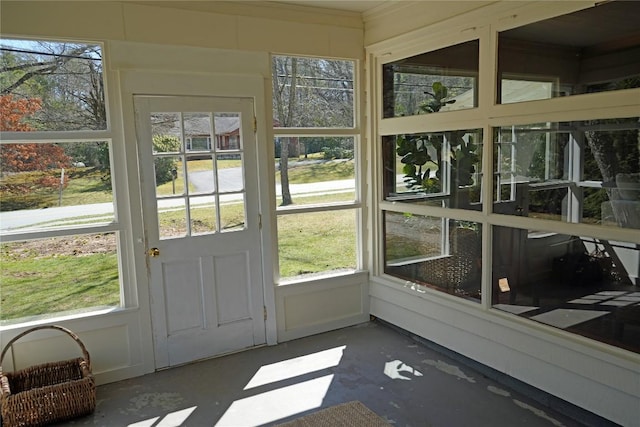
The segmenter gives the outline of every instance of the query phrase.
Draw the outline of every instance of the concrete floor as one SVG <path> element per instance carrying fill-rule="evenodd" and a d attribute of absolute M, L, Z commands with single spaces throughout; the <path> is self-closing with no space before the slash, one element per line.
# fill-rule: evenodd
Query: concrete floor
<path fill-rule="evenodd" d="M 553 404 L 549 407 L 538 402 L 551 397 L 537 393 L 523 395 L 521 386 L 508 387 L 486 375 L 486 369 L 477 370 L 440 351 L 380 322 L 371 322 L 364 324 L 297 340 L 270 347 L 264 347 L 162 371 L 141 377 L 97 387 L 97 409 L 93 415 L 62 424 L 72 426 L 121 426 L 144 427 L 195 426 L 237 426 L 274 425 L 326 407 L 353 400 L 359 400 L 394 426 L 579 426 L 584 424 L 566 415 L 576 416 L 575 407 Z M 607 425 L 606 421 L 591 416 L 580 420 L 593 425 Z"/>

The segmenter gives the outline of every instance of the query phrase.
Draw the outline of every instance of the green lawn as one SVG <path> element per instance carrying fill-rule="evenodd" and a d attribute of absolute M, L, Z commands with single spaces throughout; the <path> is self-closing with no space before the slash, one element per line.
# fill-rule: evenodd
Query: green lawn
<path fill-rule="evenodd" d="M 47 239 L 31 242 L 4 243 L 0 245 L 2 268 L 0 272 L 0 321 L 12 319 L 107 306 L 119 306 L 120 292 L 117 257 L 114 249 L 106 244 L 93 242 L 87 237 L 86 241 L 67 241 L 63 238 Z M 280 269 L 282 278 L 330 270 L 351 269 L 355 267 L 356 246 L 355 241 L 355 216 L 353 210 L 278 216 Z M 63 194 L 63 205 L 69 205 L 111 201 L 111 191 L 97 172 L 76 175 L 70 182 Z M 291 168 L 291 183 L 311 182 L 320 180 L 343 179 L 353 176 L 353 162 L 328 162 Z M 185 234 L 184 210 L 170 210 L 160 214 L 160 228 L 169 235 Z M 211 205 L 192 210 L 192 221 L 195 232 L 207 232 L 215 229 L 215 211 Z M 244 216 L 244 206 L 239 203 L 222 205 L 222 227 L 229 228 L 241 226 Z M 329 195 L 331 201 L 353 200 L 353 193 Z M 190 165 L 190 170 L 210 170 L 206 161 L 197 161 Z M 327 200 L 327 196 L 314 196 L 306 199 L 302 203 L 321 203 Z M 220 167 L 238 167 L 238 160 L 223 160 Z M 172 182 L 159 187 L 158 191 L 171 191 Z M 77 218 L 77 223 L 81 223 L 83 218 Z M 183 190 L 177 186 L 176 192 Z"/>

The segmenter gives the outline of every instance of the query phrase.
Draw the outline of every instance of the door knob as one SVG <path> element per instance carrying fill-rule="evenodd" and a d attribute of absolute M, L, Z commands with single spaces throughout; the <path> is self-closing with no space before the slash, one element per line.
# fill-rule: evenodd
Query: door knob
<path fill-rule="evenodd" d="M 160 250 L 157 248 L 152 248 L 148 250 L 148 255 L 152 257 L 158 257 L 160 254 Z"/>

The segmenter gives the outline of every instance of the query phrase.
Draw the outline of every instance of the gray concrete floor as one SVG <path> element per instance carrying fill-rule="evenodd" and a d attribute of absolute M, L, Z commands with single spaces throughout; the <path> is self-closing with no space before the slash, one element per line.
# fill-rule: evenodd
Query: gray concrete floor
<path fill-rule="evenodd" d="M 523 394 L 492 379 L 475 369 L 380 322 L 371 322 L 285 343 L 276 346 L 259 348 L 166 370 L 140 377 L 98 387 L 95 414 L 63 424 L 71 426 L 129 426 L 133 427 L 274 425 L 326 407 L 357 399 L 394 426 L 584 426 L 557 406 L 553 409 Z"/>

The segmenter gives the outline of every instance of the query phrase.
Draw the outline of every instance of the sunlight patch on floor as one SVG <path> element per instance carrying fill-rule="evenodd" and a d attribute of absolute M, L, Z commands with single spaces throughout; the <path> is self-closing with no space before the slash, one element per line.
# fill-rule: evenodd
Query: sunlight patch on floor
<path fill-rule="evenodd" d="M 337 366 L 342 358 L 344 350 L 347 346 L 341 346 L 330 349 L 286 360 L 261 367 L 249 382 L 244 389 L 245 390 L 306 374 Z"/>

